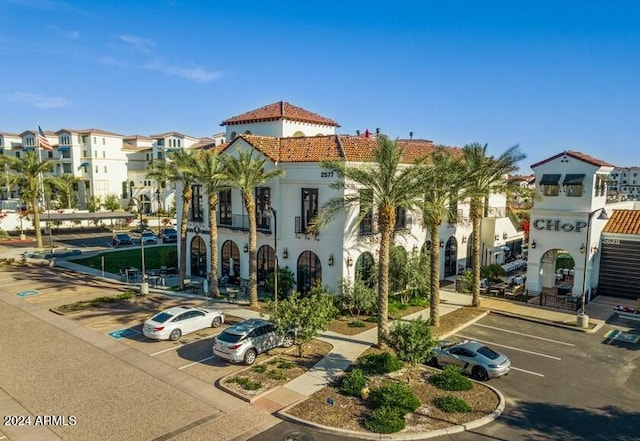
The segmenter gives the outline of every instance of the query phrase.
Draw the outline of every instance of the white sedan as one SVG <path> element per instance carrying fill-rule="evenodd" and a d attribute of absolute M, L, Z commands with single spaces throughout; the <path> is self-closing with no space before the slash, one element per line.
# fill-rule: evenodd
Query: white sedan
<path fill-rule="evenodd" d="M 177 306 L 168 309 L 157 314 L 145 322 L 143 328 L 143 334 L 148 338 L 159 340 L 167 339 L 172 341 L 176 341 L 180 339 L 182 335 L 194 332 L 210 327 L 220 327 L 224 321 L 224 311 L 204 308 L 196 308 L 185 306 Z"/>

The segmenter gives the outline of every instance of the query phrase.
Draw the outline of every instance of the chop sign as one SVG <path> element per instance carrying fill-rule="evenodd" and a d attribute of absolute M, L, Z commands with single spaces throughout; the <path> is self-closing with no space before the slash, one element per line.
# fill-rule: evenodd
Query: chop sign
<path fill-rule="evenodd" d="M 579 220 L 572 222 L 563 222 L 557 219 L 536 219 L 533 224 L 534 228 L 538 230 L 556 231 L 571 232 L 580 232 L 587 226 L 587 222 Z"/>

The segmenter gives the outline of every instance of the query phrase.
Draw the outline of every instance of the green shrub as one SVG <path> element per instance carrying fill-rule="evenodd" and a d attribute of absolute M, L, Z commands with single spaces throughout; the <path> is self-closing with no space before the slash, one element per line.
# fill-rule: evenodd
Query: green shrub
<path fill-rule="evenodd" d="M 375 375 L 384 374 L 394 372 L 400 369 L 404 366 L 403 362 L 396 356 L 389 352 L 384 352 L 379 354 L 369 354 L 361 358 L 358 363 L 364 372 Z"/>
<path fill-rule="evenodd" d="M 296 366 L 291 362 L 286 360 L 281 360 L 277 366 L 280 369 L 290 369 Z"/>
<path fill-rule="evenodd" d="M 376 315 L 375 315 L 368 317 L 366 320 L 367 322 L 376 323 L 378 322 L 378 316 Z"/>
<path fill-rule="evenodd" d="M 385 406 L 374 410 L 367 416 L 364 422 L 365 427 L 372 432 L 379 433 L 392 433 L 397 432 L 405 428 L 406 423 L 403 415 L 399 409 L 392 407 Z"/>
<path fill-rule="evenodd" d="M 451 391 L 461 391 L 473 389 L 473 384 L 469 379 L 464 376 L 458 368 L 452 365 L 449 365 L 441 372 L 432 376 L 429 381 L 433 385 L 441 389 Z"/>
<path fill-rule="evenodd" d="M 233 377 L 226 381 L 230 383 L 235 383 L 242 387 L 242 389 L 247 390 L 260 390 L 263 386 L 261 382 L 254 381 L 246 377 Z"/>
<path fill-rule="evenodd" d="M 362 370 L 358 369 L 355 369 L 345 374 L 341 379 L 338 389 L 341 394 L 357 397 L 360 397 L 362 389 L 368 385 L 368 379 L 364 375 Z"/>
<path fill-rule="evenodd" d="M 469 403 L 462 399 L 458 397 L 451 395 L 440 397 L 435 400 L 435 405 L 441 410 L 448 413 L 457 413 L 455 412 L 466 413 L 471 412 L 472 409 Z"/>
<path fill-rule="evenodd" d="M 365 327 L 365 323 L 359 320 L 353 320 L 348 323 L 348 327 L 360 328 Z"/>
<path fill-rule="evenodd" d="M 286 379 L 286 375 L 284 371 L 280 369 L 275 369 L 270 371 L 265 375 L 274 380 L 284 380 Z"/>
<path fill-rule="evenodd" d="M 264 364 L 260 364 L 253 367 L 252 366 L 252 370 L 258 373 L 263 373 L 267 370 L 267 366 L 263 365 Z"/>
<path fill-rule="evenodd" d="M 371 406 L 375 408 L 386 407 L 396 407 L 403 415 L 414 411 L 420 407 L 421 403 L 406 383 L 394 382 L 389 382 L 372 391 L 369 396 L 369 402 Z"/>

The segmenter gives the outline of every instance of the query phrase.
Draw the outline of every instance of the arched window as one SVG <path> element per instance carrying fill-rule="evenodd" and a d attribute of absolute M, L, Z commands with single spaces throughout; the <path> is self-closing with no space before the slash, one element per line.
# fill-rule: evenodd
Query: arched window
<path fill-rule="evenodd" d="M 203 239 L 200 236 L 196 236 L 192 239 L 190 248 L 191 262 L 191 269 L 190 274 L 193 276 L 204 277 L 207 273 L 207 258 L 206 245 Z"/>
<path fill-rule="evenodd" d="M 355 274 L 356 278 L 360 279 L 368 286 L 372 288 L 376 279 L 373 276 L 374 259 L 371 253 L 367 252 L 363 252 L 358 258 L 356 262 L 355 269 Z"/>
<path fill-rule="evenodd" d="M 297 290 L 303 295 L 307 294 L 312 287 L 317 283 L 322 283 L 322 271 L 320 259 L 318 258 L 316 254 L 310 251 L 305 251 L 299 255 L 297 263 Z"/>
<path fill-rule="evenodd" d="M 270 274 L 274 273 L 275 261 L 275 255 L 274 250 L 271 246 L 267 245 L 263 245 L 258 249 L 257 254 L 257 279 L 259 286 L 265 282 Z"/>
<path fill-rule="evenodd" d="M 300 131 L 296 131 L 293 135 L 293 137 L 303 137 L 305 136 L 304 132 Z"/>
<path fill-rule="evenodd" d="M 230 135 L 231 140 L 234 140 L 237 136 L 237 132 L 233 131 L 232 133 L 231 131 L 231 137 Z"/>
<path fill-rule="evenodd" d="M 250 135 L 253 133 L 249 130 L 247 130 L 243 133 L 246 134 Z"/>
<path fill-rule="evenodd" d="M 238 246 L 232 240 L 226 240 L 222 246 L 222 250 L 221 265 L 222 269 L 221 273 L 223 277 L 228 275 L 229 281 L 234 283 L 240 278 L 240 254 Z"/>

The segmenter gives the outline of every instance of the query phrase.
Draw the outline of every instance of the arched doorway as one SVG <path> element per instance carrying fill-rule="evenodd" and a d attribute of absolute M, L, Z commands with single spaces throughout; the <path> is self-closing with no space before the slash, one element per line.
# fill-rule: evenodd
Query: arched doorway
<path fill-rule="evenodd" d="M 258 286 L 262 286 L 266 281 L 269 275 L 274 272 L 275 262 L 275 254 L 274 250 L 271 246 L 267 245 L 263 245 L 258 249 L 257 254 L 257 276 Z"/>
<path fill-rule="evenodd" d="M 540 274 L 542 283 L 541 284 L 542 288 L 556 288 L 561 287 L 562 290 L 567 291 L 573 290 L 575 274 L 575 261 L 571 254 L 562 249 L 554 249 L 546 251 L 542 256 L 541 261 Z"/>
<path fill-rule="evenodd" d="M 322 269 L 320 260 L 316 254 L 311 251 L 305 251 L 299 255 L 297 263 L 297 290 L 303 295 L 307 294 L 312 287 L 317 283 L 322 283 Z"/>
<path fill-rule="evenodd" d="M 222 277 L 227 276 L 230 283 L 237 283 L 240 276 L 240 254 L 238 246 L 232 240 L 228 240 L 223 243 L 222 248 L 221 266 L 222 270 Z"/>
<path fill-rule="evenodd" d="M 203 239 L 199 236 L 196 236 L 192 239 L 190 247 L 191 263 L 190 269 L 191 268 L 190 274 L 193 276 L 202 277 L 206 276 L 207 272 L 207 256 L 206 245 Z"/>
<path fill-rule="evenodd" d="M 371 253 L 367 252 L 363 252 L 358 258 L 356 262 L 355 269 L 355 277 L 364 282 L 364 284 L 371 288 L 375 285 L 375 278 L 373 273 L 374 265 L 374 259 Z"/>
<path fill-rule="evenodd" d="M 444 270 L 444 278 L 457 275 L 457 242 L 454 236 L 451 236 L 447 241 L 445 247 L 445 254 L 444 261 L 445 265 Z"/>

